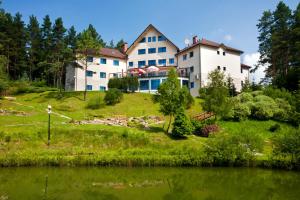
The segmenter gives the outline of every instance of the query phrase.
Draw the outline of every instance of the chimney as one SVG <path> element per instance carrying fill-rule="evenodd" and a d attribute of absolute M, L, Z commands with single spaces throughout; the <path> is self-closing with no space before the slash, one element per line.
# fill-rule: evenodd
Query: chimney
<path fill-rule="evenodd" d="M 122 46 L 122 52 L 125 53 L 126 53 L 126 52 L 128 48 L 128 43 L 125 42 Z"/>
<path fill-rule="evenodd" d="M 195 36 L 193 38 L 193 44 L 196 44 L 198 42 L 198 38 L 199 37 Z"/>

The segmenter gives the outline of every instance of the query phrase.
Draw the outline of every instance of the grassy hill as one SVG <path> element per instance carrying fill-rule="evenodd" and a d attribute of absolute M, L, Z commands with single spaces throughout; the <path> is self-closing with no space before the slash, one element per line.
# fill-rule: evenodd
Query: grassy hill
<path fill-rule="evenodd" d="M 128 166 L 141 165 L 165 165 L 169 166 L 192 165 L 209 165 L 211 159 L 202 151 L 207 145 L 210 138 L 204 138 L 191 135 L 182 140 L 174 140 L 164 133 L 162 124 L 152 125 L 149 129 L 93 124 L 78 125 L 69 122 L 73 120 L 84 120 L 88 119 L 119 116 L 134 117 L 155 115 L 164 118 L 159 111 L 159 106 L 151 101 L 152 95 L 143 93 L 125 94 L 122 102 L 114 106 L 108 106 L 102 105 L 100 109 L 92 110 L 86 108 L 87 103 L 82 100 L 83 95 L 79 92 L 66 93 L 60 99 L 56 92 L 43 92 L 18 95 L 13 99 L 0 99 L 0 150 L 0 166 L 41 165 L 124 165 Z M 264 139 L 264 147 L 260 153 L 261 155 L 258 159 L 263 161 L 267 159 L 272 149 L 272 145 L 269 139 L 273 134 L 267 129 L 276 122 L 273 121 L 248 121 L 240 122 L 218 122 L 223 132 L 233 135 L 245 132 L 249 134 L 259 133 Z M 53 113 L 51 117 L 51 146 L 47 147 L 47 124 L 48 116 L 46 110 L 48 104 L 52 105 Z M 201 112 L 200 99 L 196 99 L 195 105 L 187 111 L 188 115 L 192 116 Z M 105 93 L 99 92 L 88 92 L 88 99 L 98 96 L 103 97 Z M 288 130 L 294 128 L 281 123 L 282 130 Z"/>

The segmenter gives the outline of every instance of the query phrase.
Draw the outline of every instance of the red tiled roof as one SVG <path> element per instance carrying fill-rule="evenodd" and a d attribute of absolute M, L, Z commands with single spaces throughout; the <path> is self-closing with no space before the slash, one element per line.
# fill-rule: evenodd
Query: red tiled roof
<path fill-rule="evenodd" d="M 98 51 L 96 54 L 95 50 L 90 49 L 89 51 L 88 49 L 88 54 L 94 55 L 98 55 L 102 56 L 111 57 L 115 58 L 126 59 L 126 55 L 121 52 L 117 49 L 109 48 L 101 48 L 99 53 Z"/>
<path fill-rule="evenodd" d="M 243 68 L 250 69 L 252 67 L 250 66 L 245 64 L 241 64 L 242 69 Z"/>
<path fill-rule="evenodd" d="M 222 47 L 226 50 L 240 53 L 243 53 L 243 51 L 227 46 L 222 43 L 217 43 L 209 40 L 203 39 L 201 40 L 198 41 L 198 42 L 179 51 L 176 55 L 181 54 L 181 53 L 186 51 L 198 45 L 210 46 L 211 47 L 217 48 Z"/>

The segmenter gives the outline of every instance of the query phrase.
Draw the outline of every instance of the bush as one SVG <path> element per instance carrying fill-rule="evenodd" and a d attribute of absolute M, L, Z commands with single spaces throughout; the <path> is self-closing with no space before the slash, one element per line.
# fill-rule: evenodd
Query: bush
<path fill-rule="evenodd" d="M 240 101 L 240 102 L 245 103 L 243 102 L 248 102 L 253 100 L 253 96 L 249 93 L 245 92 L 243 94 L 242 92 L 239 96 L 238 94 L 238 97 Z"/>
<path fill-rule="evenodd" d="M 193 133 L 196 135 L 200 135 L 201 134 L 201 130 L 204 125 L 204 124 L 197 120 L 193 119 L 191 121 L 193 128 Z"/>
<path fill-rule="evenodd" d="M 104 100 L 107 105 L 114 105 L 121 102 L 123 98 L 123 94 L 122 93 L 119 89 L 113 88 L 106 91 L 106 92 Z"/>
<path fill-rule="evenodd" d="M 247 104 L 238 103 L 234 105 L 233 112 L 233 119 L 237 121 L 241 121 L 247 119 L 247 117 L 251 115 L 251 110 Z"/>
<path fill-rule="evenodd" d="M 200 136 L 205 137 L 210 137 L 208 136 L 212 133 L 218 132 L 219 130 L 219 129 L 218 125 L 214 124 L 210 124 L 212 125 L 205 125 L 201 130 Z"/>
<path fill-rule="evenodd" d="M 263 93 L 263 91 L 258 91 L 260 90 L 251 92 L 252 96 L 255 97 L 259 95 L 262 95 Z"/>
<path fill-rule="evenodd" d="M 272 125 L 269 129 L 269 131 L 274 132 L 275 132 L 279 130 L 280 130 L 280 125 L 279 124 L 276 124 Z"/>
<path fill-rule="evenodd" d="M 124 92 L 129 92 L 127 91 L 134 92 L 137 90 L 138 90 L 139 85 L 138 78 L 136 77 L 124 77 L 122 78 L 114 78 L 109 80 L 108 84 L 108 88 L 112 89 L 113 88 L 119 89 L 120 90 Z"/>
<path fill-rule="evenodd" d="M 193 127 L 188 117 L 185 115 L 184 110 L 183 108 L 179 110 L 175 117 L 175 119 L 173 123 L 173 128 L 171 134 L 174 137 L 183 137 L 183 136 L 191 134 L 193 131 Z"/>
<path fill-rule="evenodd" d="M 229 166 L 233 165 L 238 166 L 249 166 L 251 162 L 255 160 L 255 153 L 263 149 L 263 139 L 258 135 L 251 132 L 244 131 L 239 134 L 231 135 L 219 134 L 207 141 L 207 145 L 204 146 L 204 152 L 206 153 L 207 157 L 213 160 L 213 164 L 219 166 Z"/>
<path fill-rule="evenodd" d="M 272 118 L 274 114 L 274 111 L 278 110 L 278 106 L 277 105 L 273 99 L 267 96 L 263 95 L 259 95 L 255 97 L 254 98 L 254 103 L 252 113 L 252 117 L 259 120 L 267 120 Z"/>
<path fill-rule="evenodd" d="M 102 100 L 100 96 L 95 96 L 97 97 L 91 97 L 93 98 L 89 99 L 87 103 L 86 108 L 91 109 L 98 109 L 102 106 L 101 105 Z"/>
<path fill-rule="evenodd" d="M 289 116 L 292 110 L 292 108 L 288 101 L 285 100 L 280 98 L 276 98 L 278 99 L 275 99 L 275 101 L 278 107 L 278 109 L 274 110 L 274 119 L 280 121 L 288 121 Z"/>

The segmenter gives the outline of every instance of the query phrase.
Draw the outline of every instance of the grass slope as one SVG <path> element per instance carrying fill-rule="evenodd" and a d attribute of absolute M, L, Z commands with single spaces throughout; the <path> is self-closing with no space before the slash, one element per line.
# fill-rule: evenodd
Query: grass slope
<path fill-rule="evenodd" d="M 148 130 L 133 128 L 98 125 L 77 125 L 70 123 L 70 119 L 80 120 L 98 117 L 110 117 L 120 115 L 129 117 L 134 116 L 148 116 L 153 115 L 162 116 L 159 112 L 159 105 L 153 103 L 150 94 L 137 93 L 133 94 L 125 94 L 124 99 L 121 103 L 114 106 L 107 106 L 103 105 L 100 109 L 94 110 L 85 109 L 87 102 L 82 101 L 82 93 L 78 92 L 65 93 L 64 97 L 57 98 L 57 92 L 45 92 L 40 94 L 34 93 L 30 94 L 18 95 L 15 101 L 4 100 L 0 100 L 0 109 L 10 110 L 12 114 L 6 115 L 0 115 L 0 166 L 43 165 L 124 165 L 128 166 L 141 165 L 145 166 L 152 165 L 164 165 L 171 166 L 192 165 L 197 166 L 202 165 L 206 162 L 202 156 L 202 150 L 208 139 L 199 137 L 192 135 L 183 140 L 175 140 L 166 135 L 163 130 L 163 125 L 159 125 L 153 126 Z M 231 134 L 237 134 L 243 131 L 247 131 L 255 133 L 259 132 L 265 139 L 265 147 L 262 153 L 265 155 L 262 159 L 266 159 L 272 147 L 268 139 L 273 135 L 267 129 L 276 122 L 270 121 L 263 121 L 226 122 L 220 121 L 219 124 L 224 131 Z M 48 104 L 52 104 L 54 113 L 51 118 L 51 144 L 49 148 L 46 144 L 47 138 L 47 122 L 48 118 L 46 110 Z M 201 112 L 200 100 L 196 99 L 195 105 L 186 112 L 191 116 Z M 88 92 L 88 98 L 92 98 L 97 95 L 104 96 L 104 93 L 98 92 Z M 292 129 L 289 126 L 282 124 L 284 129 Z"/>

